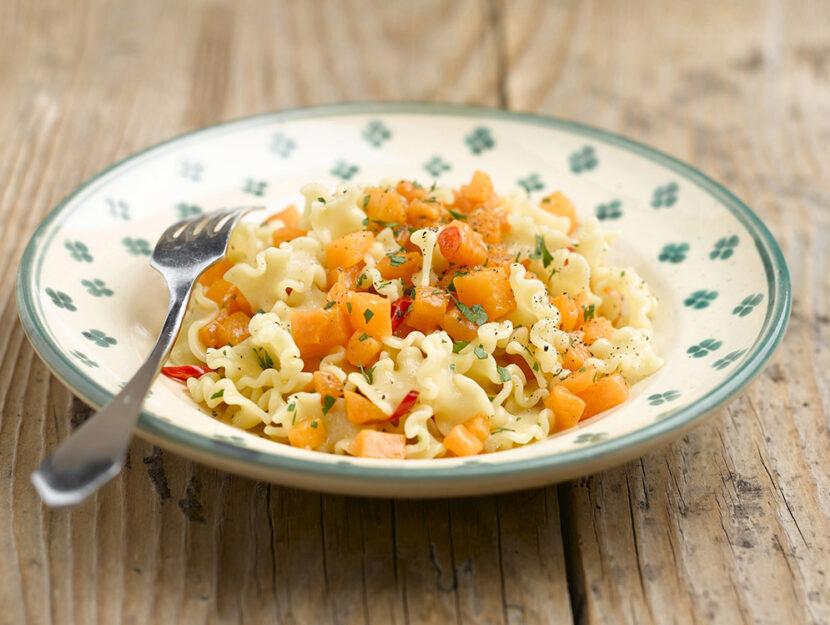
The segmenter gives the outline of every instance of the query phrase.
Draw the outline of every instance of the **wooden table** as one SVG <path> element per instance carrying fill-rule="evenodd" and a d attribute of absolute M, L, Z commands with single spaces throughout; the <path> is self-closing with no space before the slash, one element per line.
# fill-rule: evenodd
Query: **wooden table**
<path fill-rule="evenodd" d="M 0 256 L 7 270 L 0 279 L 0 355 L 0 623 L 411 623 L 830 623 L 830 378 L 830 4 L 825 2 L 495 1 L 423 2 L 232 2 L 5 0 L 0 4 Z M 96 497 L 73 511 L 43 509 L 27 479 L 38 460 L 91 411 L 55 380 L 31 349 L 17 320 L 13 293 L 15 269 L 28 235 L 51 206 L 87 177 L 136 150 L 198 126 L 250 114 L 307 104 L 369 99 L 454 100 L 552 114 L 621 132 L 686 160 L 731 188 L 759 213 L 777 236 L 790 264 L 795 296 L 789 331 L 772 363 L 749 389 L 708 422 L 675 444 L 618 469 L 546 489 L 484 498 L 435 501 L 362 500 L 295 491 L 218 472 L 135 441 L 124 473 Z"/>

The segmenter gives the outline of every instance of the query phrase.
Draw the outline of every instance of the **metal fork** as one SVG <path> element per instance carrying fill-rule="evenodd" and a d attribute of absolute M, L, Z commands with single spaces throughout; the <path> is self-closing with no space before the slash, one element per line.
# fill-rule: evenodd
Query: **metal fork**
<path fill-rule="evenodd" d="M 51 506 L 64 506 L 77 504 L 119 473 L 124 463 L 132 432 L 145 397 L 166 358 L 178 334 L 195 281 L 209 267 L 225 256 L 231 232 L 242 216 L 255 207 L 241 207 L 217 212 L 177 222 L 164 232 L 155 247 L 150 264 L 164 276 L 169 290 L 168 312 L 159 337 L 149 356 L 120 393 L 58 446 L 31 475 L 31 480 L 45 503 Z"/>

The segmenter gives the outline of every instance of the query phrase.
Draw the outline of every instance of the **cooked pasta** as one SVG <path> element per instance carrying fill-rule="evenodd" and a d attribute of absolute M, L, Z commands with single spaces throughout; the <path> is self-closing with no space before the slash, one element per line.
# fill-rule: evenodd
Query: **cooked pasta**
<path fill-rule="evenodd" d="M 579 225 L 574 205 L 559 191 L 534 204 L 524 192 L 499 197 L 487 175 L 477 171 L 470 182 L 456 190 L 434 184 L 429 190 L 411 181 L 395 181 L 375 187 L 340 185 L 333 192 L 319 184 L 305 185 L 303 210 L 290 206 L 259 224 L 243 223 L 234 230 L 226 259 L 202 274 L 165 373 L 185 381 L 192 398 L 220 419 L 279 442 L 318 451 L 378 458 L 433 458 L 493 452 L 540 441 L 627 400 L 630 385 L 655 372 L 663 363 L 652 347 L 652 322 L 658 301 L 632 267 L 609 267 L 606 258 L 612 237 L 602 231 L 595 218 Z"/>

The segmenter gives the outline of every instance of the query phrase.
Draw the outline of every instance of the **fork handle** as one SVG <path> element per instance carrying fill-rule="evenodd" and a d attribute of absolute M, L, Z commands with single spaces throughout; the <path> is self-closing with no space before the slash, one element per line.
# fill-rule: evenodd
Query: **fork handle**
<path fill-rule="evenodd" d="M 51 506 L 66 506 L 78 503 L 118 474 L 124 464 L 131 435 L 145 397 L 174 343 L 183 319 L 193 286 L 192 281 L 169 287 L 170 298 L 166 317 L 159 337 L 148 357 L 131 379 L 114 398 L 59 445 L 31 475 L 31 480 L 45 503 Z"/>

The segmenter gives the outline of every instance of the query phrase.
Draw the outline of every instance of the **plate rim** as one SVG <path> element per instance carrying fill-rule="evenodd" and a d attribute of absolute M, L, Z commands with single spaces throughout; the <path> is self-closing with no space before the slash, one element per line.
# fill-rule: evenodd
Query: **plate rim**
<path fill-rule="evenodd" d="M 33 304 L 36 260 L 45 243 L 44 235 L 72 201 L 89 187 L 105 178 L 112 171 L 184 139 L 222 129 L 227 130 L 273 122 L 354 115 L 441 115 L 465 118 L 504 120 L 557 129 L 612 145 L 668 168 L 708 193 L 735 216 L 752 237 L 763 263 L 770 295 L 764 322 L 743 363 L 725 380 L 700 399 L 645 427 L 617 437 L 554 454 L 495 463 L 467 463 L 445 468 L 438 458 L 433 466 L 393 466 L 344 462 L 320 463 L 312 455 L 307 458 L 270 454 L 231 444 L 218 445 L 212 437 L 189 432 L 142 409 L 135 432 L 151 440 L 168 441 L 178 450 L 190 450 L 199 457 L 217 456 L 244 475 L 246 465 L 286 472 L 298 471 L 309 477 L 327 478 L 334 481 L 403 482 L 416 480 L 437 483 L 534 474 L 555 474 L 580 463 L 588 465 L 605 457 L 622 459 L 624 453 L 656 443 L 693 426 L 745 388 L 768 362 L 783 337 L 791 311 L 791 280 L 784 256 L 775 238 L 760 218 L 731 191 L 696 168 L 666 153 L 620 134 L 574 121 L 546 115 L 462 104 L 408 101 L 404 102 L 356 102 L 299 107 L 251 115 L 201 127 L 164 140 L 123 158 L 84 181 L 52 208 L 31 235 L 20 261 L 16 283 L 16 304 L 25 334 L 44 363 L 70 390 L 96 407 L 104 405 L 114 396 L 66 358 L 50 339 Z"/>

